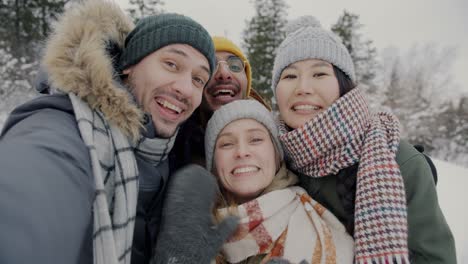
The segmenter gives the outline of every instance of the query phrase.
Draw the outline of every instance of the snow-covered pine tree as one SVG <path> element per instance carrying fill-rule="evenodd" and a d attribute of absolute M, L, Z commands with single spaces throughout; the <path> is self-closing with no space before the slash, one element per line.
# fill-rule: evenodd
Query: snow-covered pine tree
<path fill-rule="evenodd" d="M 43 40 L 46 38 L 50 31 L 51 24 L 65 8 L 66 4 L 74 0 L 38 0 L 34 1 L 22 0 L 2 0 L 0 3 L 0 32 L 0 78 L 2 81 L 0 84 L 0 98 L 5 104 L 0 105 L 1 110 L 11 108 L 10 103 L 19 101 L 18 99 L 26 100 L 27 96 L 32 93 L 32 84 L 39 66 L 39 62 Z"/>
<path fill-rule="evenodd" d="M 37 50 L 32 48 L 32 46 L 38 46 L 41 41 L 47 36 L 50 30 L 50 25 L 51 21 L 55 20 L 59 14 L 63 12 L 65 4 L 71 0 L 38 0 L 34 1 L 20 0 L 2 0 L 0 3 L 0 21 L 2 26 L 0 28 L 0 48 L 5 50 L 15 58 L 26 57 L 31 60 L 37 58 Z"/>
<path fill-rule="evenodd" d="M 277 48 L 285 36 L 284 28 L 287 22 L 286 18 L 287 14 L 287 6 L 284 0 L 254 0 L 255 14 L 250 20 L 246 22 L 246 27 L 243 32 L 243 47 L 246 53 L 252 68 L 252 87 L 258 91 L 263 97 L 271 103 L 273 94 L 271 88 L 271 73 Z"/>
<path fill-rule="evenodd" d="M 442 104 L 441 108 L 442 110 L 440 114 L 431 116 L 431 123 L 428 122 L 429 126 L 424 129 L 431 131 L 432 137 L 430 141 L 429 149 L 428 149 L 433 156 L 465 167 L 468 162 L 468 93 L 459 95 L 459 100 Z M 419 137 L 415 137 L 413 140 L 419 140 Z"/>
<path fill-rule="evenodd" d="M 363 26 L 359 21 L 359 16 L 348 11 L 344 10 L 343 14 L 338 19 L 336 23 L 330 29 L 342 39 L 343 43 L 348 50 L 354 63 L 357 82 L 364 91 L 370 96 L 369 99 L 372 107 L 377 107 L 381 104 L 380 99 L 382 98 L 381 94 L 381 90 L 377 89 L 378 84 L 376 78 L 380 69 L 377 59 L 377 51 L 371 40 L 364 38 L 361 32 Z"/>
<path fill-rule="evenodd" d="M 397 115 L 402 125 L 402 136 L 407 139 L 413 144 L 422 144 L 428 153 L 437 158 L 463 165 L 466 164 L 468 153 L 468 93 L 461 91 L 457 83 L 455 83 L 451 74 L 451 68 L 456 57 L 456 50 L 452 47 L 440 47 L 434 44 L 416 45 L 404 53 L 394 48 L 386 48 L 383 53 L 383 90 L 386 91 L 384 105 Z"/>
<path fill-rule="evenodd" d="M 129 2 L 130 6 L 131 7 L 127 9 L 127 11 L 130 15 L 135 23 L 137 23 L 139 19 L 144 17 L 147 16 L 156 14 L 164 12 L 162 8 L 161 8 L 164 4 L 165 3 L 161 0 L 130 0 Z"/>

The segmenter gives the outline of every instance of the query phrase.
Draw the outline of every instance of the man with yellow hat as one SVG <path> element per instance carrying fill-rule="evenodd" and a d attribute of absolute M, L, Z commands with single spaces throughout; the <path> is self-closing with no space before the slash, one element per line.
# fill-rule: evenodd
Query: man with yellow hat
<path fill-rule="evenodd" d="M 250 65 L 246 57 L 239 47 L 230 40 L 224 37 L 214 36 L 212 38 L 215 47 L 216 65 L 214 73 L 203 92 L 202 104 L 182 126 L 179 131 L 175 144 L 171 153 L 170 164 L 172 169 L 179 168 L 190 163 L 205 164 L 204 149 L 204 137 L 206 125 L 213 112 L 223 105 L 236 100 L 250 98 L 255 99 L 263 104 L 269 109 L 272 109 L 255 90 L 251 86 L 251 79 L 252 75 Z"/>
<path fill-rule="evenodd" d="M 251 89 L 251 71 L 250 66 L 246 58 L 240 49 L 232 42 L 226 38 L 216 36 L 211 38 L 215 44 L 216 56 L 216 66 L 213 77 L 204 89 L 203 98 L 202 111 L 210 113 L 219 108 L 219 107 L 232 101 L 244 98 L 248 95 Z"/>
<path fill-rule="evenodd" d="M 252 74 L 250 65 L 246 57 L 237 45 L 225 37 L 214 36 L 212 38 L 215 45 L 217 63 L 215 72 L 212 79 L 210 81 L 204 91 L 201 109 L 206 115 L 211 116 L 212 112 L 216 110 L 223 105 L 238 99 L 253 98 L 270 108 L 261 97 L 251 86 L 251 78 Z"/>

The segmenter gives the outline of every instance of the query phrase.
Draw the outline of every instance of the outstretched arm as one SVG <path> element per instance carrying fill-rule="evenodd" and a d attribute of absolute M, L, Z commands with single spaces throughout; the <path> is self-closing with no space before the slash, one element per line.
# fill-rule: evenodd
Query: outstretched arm
<path fill-rule="evenodd" d="M 0 210 L 2 214 L 0 222 L 0 263 L 65 263 L 92 262 L 92 204 L 94 196 L 94 189 L 88 153 L 80 138 L 72 115 L 55 110 L 44 110 L 29 116 L 8 129 L 0 141 Z"/>

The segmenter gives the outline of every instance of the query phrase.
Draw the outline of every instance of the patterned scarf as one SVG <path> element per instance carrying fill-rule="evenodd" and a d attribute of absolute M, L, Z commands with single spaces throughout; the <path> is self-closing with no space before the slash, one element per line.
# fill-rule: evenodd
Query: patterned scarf
<path fill-rule="evenodd" d="M 272 258 L 279 257 L 295 264 L 305 260 L 309 263 L 352 263 L 354 254 L 353 239 L 346 232 L 344 227 L 335 216 L 314 200 L 301 187 L 289 187 L 285 189 L 270 192 L 261 196 L 256 199 L 240 205 L 235 208 L 237 214 L 240 218 L 240 224 L 236 234 L 223 245 L 223 254 L 226 260 L 231 263 L 237 263 L 250 257 L 262 254 L 267 254 L 260 263 L 264 263 Z M 222 208 L 219 212 L 224 216 L 230 209 Z"/>
<path fill-rule="evenodd" d="M 153 163 L 157 164 L 167 158 L 167 154 L 170 150 L 175 140 L 175 136 L 169 139 L 148 139 L 142 138 L 136 146 L 132 146 L 127 137 L 115 126 L 108 123 L 100 112 L 92 111 L 89 106 L 75 95 L 70 93 L 69 96 L 71 100 L 82 139 L 89 149 L 96 190 L 93 206 L 93 252 L 95 264 L 130 264 L 131 253 L 136 212 L 138 184 L 138 171 L 135 154 Z"/>
<path fill-rule="evenodd" d="M 359 88 L 355 88 L 340 98 L 325 111 L 321 113 L 298 129 L 289 131 L 284 122 L 280 122 L 280 137 L 291 165 L 294 170 L 311 177 L 321 177 L 337 173 L 342 169 L 358 163 L 356 199 L 355 204 L 355 232 L 354 236 L 356 244 L 355 263 L 408 263 L 407 232 L 407 211 L 404 184 L 398 165 L 395 159 L 399 143 L 399 122 L 392 114 L 384 113 L 370 114 L 365 100 Z"/>

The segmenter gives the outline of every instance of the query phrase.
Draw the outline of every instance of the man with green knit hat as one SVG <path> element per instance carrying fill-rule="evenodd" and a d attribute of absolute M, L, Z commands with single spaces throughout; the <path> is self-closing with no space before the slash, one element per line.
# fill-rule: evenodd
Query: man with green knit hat
<path fill-rule="evenodd" d="M 142 18 L 135 27 L 117 4 L 102 0 L 83 1 L 70 9 L 60 18 L 54 32 L 46 44 L 43 65 L 46 78 L 39 87 L 49 93 L 21 105 L 12 112 L 0 136 L 0 210 L 7 213 L 0 222 L 0 263 L 150 263 L 208 263 L 228 236 L 236 228 L 236 220 L 230 217 L 216 227 L 210 217 L 210 208 L 217 187 L 214 178 L 201 167 L 191 166 L 174 173 L 168 167 L 168 154 L 172 148 L 181 123 L 188 119 L 201 102 L 203 91 L 215 69 L 215 53 L 211 37 L 201 25 L 187 17 L 175 14 L 164 14 Z"/>

